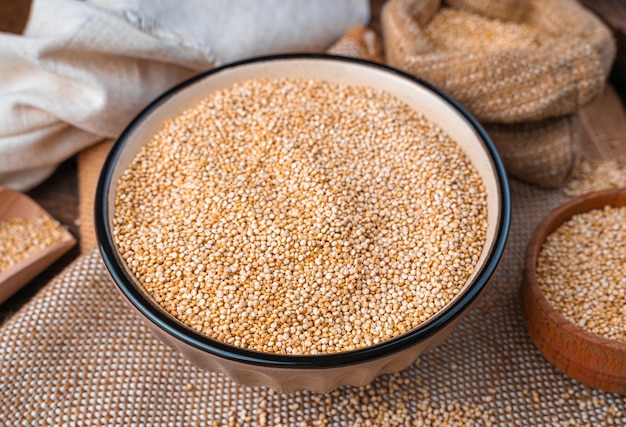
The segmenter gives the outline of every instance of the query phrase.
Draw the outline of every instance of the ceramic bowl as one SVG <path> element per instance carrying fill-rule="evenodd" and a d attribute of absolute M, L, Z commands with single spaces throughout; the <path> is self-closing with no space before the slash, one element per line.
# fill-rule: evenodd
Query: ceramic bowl
<path fill-rule="evenodd" d="M 360 60 L 322 55 L 284 55 L 252 59 L 232 64 L 203 73 L 171 89 L 153 102 L 131 122 L 115 143 L 104 165 L 97 190 L 95 210 L 95 222 L 101 253 L 114 281 L 127 299 L 161 340 L 180 351 L 193 363 L 201 368 L 224 373 L 239 383 L 251 386 L 267 386 L 279 391 L 288 392 L 303 389 L 326 392 L 344 384 L 361 385 L 369 383 L 379 374 L 399 371 L 414 362 L 421 353 L 436 346 L 446 338 L 485 289 L 501 258 L 508 235 L 510 220 L 510 195 L 505 170 L 494 146 L 481 126 L 456 102 L 436 88 L 407 74 L 385 66 Z M 235 83 L 261 77 L 268 78 L 298 78 L 323 80 L 338 83 L 369 86 L 396 96 L 439 126 L 458 143 L 480 174 L 487 191 L 488 217 L 487 241 L 474 273 L 458 296 L 434 317 L 410 332 L 379 344 L 349 352 L 317 355 L 279 355 L 246 350 L 213 340 L 192 330 L 169 315 L 151 300 L 130 272 L 117 251 L 111 235 L 115 193 L 118 179 L 141 148 L 160 128 L 162 123 L 194 105 L 213 91 L 228 87 Z"/>
<path fill-rule="evenodd" d="M 616 189 L 586 194 L 575 198 L 551 211 L 536 228 L 528 245 L 525 260 L 524 282 L 522 288 L 522 298 L 524 321 L 530 336 L 537 347 L 553 365 L 567 375 L 589 386 L 626 395 L 626 343 L 608 339 L 585 330 L 563 316 L 552 306 L 543 293 L 538 283 L 536 271 L 537 259 L 545 238 L 574 215 L 608 206 L 618 207 L 626 205 L 626 189 Z"/>

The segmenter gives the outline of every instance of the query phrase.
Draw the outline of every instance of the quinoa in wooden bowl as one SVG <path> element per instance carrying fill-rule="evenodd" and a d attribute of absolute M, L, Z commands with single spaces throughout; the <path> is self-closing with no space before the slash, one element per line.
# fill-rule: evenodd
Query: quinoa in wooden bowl
<path fill-rule="evenodd" d="M 240 383 L 265 385 L 284 391 L 306 388 L 324 392 L 343 384 L 366 384 L 378 374 L 403 369 L 422 352 L 442 341 L 485 287 L 502 254 L 510 219 L 510 204 L 506 177 L 496 151 L 481 127 L 455 102 L 426 84 L 393 69 L 363 61 L 319 55 L 299 55 L 256 59 L 210 71 L 177 87 L 153 103 L 123 133 L 107 159 L 98 190 L 97 229 L 105 261 L 119 287 L 162 339 L 180 349 L 191 361 L 204 368 L 225 372 Z"/>
<path fill-rule="evenodd" d="M 535 230 L 527 248 L 522 299 L 525 325 L 535 345 L 552 364 L 567 375 L 592 387 L 626 395 L 626 189 L 613 189 L 585 194 L 575 198 L 551 211 Z"/>

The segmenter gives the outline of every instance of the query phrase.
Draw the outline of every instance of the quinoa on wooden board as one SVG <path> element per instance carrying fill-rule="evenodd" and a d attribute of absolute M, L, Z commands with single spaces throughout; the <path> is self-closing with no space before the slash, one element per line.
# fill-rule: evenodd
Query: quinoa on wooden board
<path fill-rule="evenodd" d="M 314 80 L 282 79 L 274 80 L 256 79 L 214 93 L 170 121 L 143 148 L 118 182 L 113 228 L 115 242 L 124 260 L 145 289 L 167 312 L 202 334 L 236 346 L 264 352 L 287 354 L 317 354 L 351 350 L 375 344 L 412 330 L 450 303 L 468 281 L 484 246 L 487 226 L 487 204 L 484 183 L 461 150 L 442 130 L 393 96 L 365 87 L 340 85 Z"/>
<path fill-rule="evenodd" d="M 59 241 L 63 236 L 63 228 L 57 221 L 44 217 L 37 217 L 27 218 L 17 217 L 10 220 L 0 222 L 0 272 L 6 271 L 14 265 Z"/>

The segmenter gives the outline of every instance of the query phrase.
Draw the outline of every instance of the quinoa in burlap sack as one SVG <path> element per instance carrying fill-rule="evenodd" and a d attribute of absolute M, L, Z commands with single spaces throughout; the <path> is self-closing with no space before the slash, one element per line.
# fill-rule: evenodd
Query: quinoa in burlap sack
<path fill-rule="evenodd" d="M 522 1 L 466 0 L 447 0 L 444 5 L 440 0 L 390 0 L 383 9 L 381 19 L 386 60 L 388 64 L 400 68 L 437 86 L 455 98 L 487 127 L 499 149 L 505 152 L 505 165 L 514 176 L 543 187 L 558 187 L 568 178 L 576 160 L 574 114 L 602 91 L 615 55 L 615 45 L 609 29 L 596 17 L 573 0 L 526 0 Z M 528 149 L 529 142 L 540 149 Z"/>

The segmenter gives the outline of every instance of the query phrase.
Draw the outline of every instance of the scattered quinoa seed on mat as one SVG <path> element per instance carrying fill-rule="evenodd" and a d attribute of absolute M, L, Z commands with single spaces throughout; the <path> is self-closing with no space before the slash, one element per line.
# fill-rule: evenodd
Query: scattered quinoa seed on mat
<path fill-rule="evenodd" d="M 616 188 L 626 188 L 626 166 L 621 167 L 614 161 L 606 161 L 602 162 L 583 162 L 571 180 L 569 181 L 564 189 L 564 193 L 570 196 L 576 196 L 591 192 L 611 189 Z"/>
<path fill-rule="evenodd" d="M 213 93 L 204 100 L 163 125 L 163 129 L 146 144 L 118 182 L 113 229 L 115 243 L 128 266 L 153 299 L 172 315 L 200 333 L 235 346 L 264 352 L 286 354 L 318 354 L 351 350 L 382 342 L 416 328 L 452 301 L 469 280 L 484 246 L 487 225 L 486 194 L 480 177 L 456 143 L 432 123 L 393 96 L 368 88 L 335 84 L 314 80 L 283 79 L 273 80 L 256 79 Z"/>
<path fill-rule="evenodd" d="M 603 209 L 596 209 L 574 216 L 547 237 L 540 251 L 537 263 L 537 273 L 539 285 L 549 302 L 564 316 L 582 328 L 597 335 L 626 343 L 626 207 L 615 208 L 607 206 Z"/>

